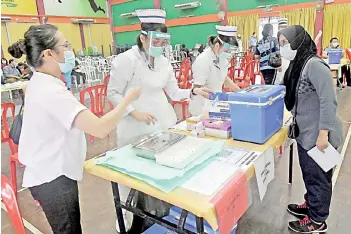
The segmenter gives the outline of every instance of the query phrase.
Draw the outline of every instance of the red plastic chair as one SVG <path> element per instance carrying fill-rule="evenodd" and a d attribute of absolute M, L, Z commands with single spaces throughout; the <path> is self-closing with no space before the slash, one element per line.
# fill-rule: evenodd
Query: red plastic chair
<path fill-rule="evenodd" d="M 12 187 L 10 182 L 8 178 L 3 175 L 1 175 L 1 197 L 2 201 L 4 204 L 15 231 L 18 234 L 26 234 L 25 228 L 24 225 L 19 207 L 17 201 L 14 189 Z"/>
<path fill-rule="evenodd" d="M 245 88 L 251 85 L 252 84 L 251 82 L 254 78 L 254 71 L 255 61 L 252 61 L 247 64 L 247 65 L 244 72 L 244 75 L 245 76 L 241 77 L 234 78 L 234 82 L 241 88 Z"/>
<path fill-rule="evenodd" d="M 106 77 L 105 75 L 104 82 L 105 87 L 106 85 L 106 89 L 104 90 L 104 94 L 107 99 L 107 88 L 109 81 L 110 77 L 109 73 Z M 108 101 L 110 110 L 110 112 L 113 108 L 114 110 L 114 107 L 112 103 Z"/>
<path fill-rule="evenodd" d="M 260 71 L 260 61 L 258 60 L 254 60 L 255 62 L 254 69 L 254 73 L 253 80 L 250 82 L 253 84 L 255 84 L 256 77 L 259 76 L 261 77 L 261 83 L 262 85 L 265 84 L 264 78 L 262 73 Z"/>
<path fill-rule="evenodd" d="M 104 115 L 104 110 L 106 87 L 104 84 L 100 84 L 102 85 L 97 85 L 93 86 L 83 89 L 80 93 L 80 101 L 84 106 L 85 104 L 85 95 L 89 93 L 90 103 L 90 111 L 96 115 L 96 116 L 100 117 Z M 94 143 L 94 137 L 90 135 L 90 141 Z"/>
<path fill-rule="evenodd" d="M 15 104 L 13 103 L 3 103 L 1 104 L 2 112 L 2 120 L 3 128 L 1 131 L 1 141 L 2 143 L 6 142 L 10 139 L 9 136 L 10 129 L 8 123 L 8 115 L 7 117 L 8 110 L 10 110 L 12 115 L 12 121 L 14 120 L 15 116 Z"/>

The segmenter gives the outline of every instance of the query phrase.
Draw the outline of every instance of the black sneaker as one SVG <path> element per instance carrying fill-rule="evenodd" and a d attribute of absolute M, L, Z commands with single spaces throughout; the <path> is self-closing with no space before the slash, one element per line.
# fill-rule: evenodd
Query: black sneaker
<path fill-rule="evenodd" d="M 306 202 L 304 203 L 299 205 L 297 204 L 289 204 L 287 208 L 287 211 L 296 217 L 300 219 L 301 219 L 308 215 L 308 207 Z"/>
<path fill-rule="evenodd" d="M 295 221 L 289 222 L 288 227 L 291 230 L 297 233 L 302 233 L 306 234 L 315 233 L 323 233 L 327 232 L 328 228 L 327 229 L 327 224 L 324 222 L 320 224 L 318 224 L 313 221 L 307 216 L 305 218 L 299 221 Z"/>

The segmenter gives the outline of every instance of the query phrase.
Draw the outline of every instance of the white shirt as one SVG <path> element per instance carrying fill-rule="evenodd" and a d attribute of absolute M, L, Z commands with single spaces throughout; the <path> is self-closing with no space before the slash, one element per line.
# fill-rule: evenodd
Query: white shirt
<path fill-rule="evenodd" d="M 53 181 L 53 180 L 62 175 L 77 181 L 82 179 L 83 171 L 83 165 L 86 155 L 86 141 L 84 133 L 77 129 L 71 126 L 77 114 L 86 109 L 65 86 L 61 80 L 52 76 L 38 72 L 35 72 L 27 87 L 25 99 L 25 104 L 23 116 L 23 122 L 19 146 L 19 161 L 26 166 L 23 178 L 23 187 L 30 187 Z"/>

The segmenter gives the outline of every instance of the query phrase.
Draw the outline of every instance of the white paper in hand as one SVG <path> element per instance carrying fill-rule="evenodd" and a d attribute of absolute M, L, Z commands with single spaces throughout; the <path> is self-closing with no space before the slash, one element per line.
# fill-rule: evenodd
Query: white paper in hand
<path fill-rule="evenodd" d="M 333 146 L 329 143 L 329 145 L 327 149 L 326 148 L 324 153 L 320 151 L 317 147 L 312 148 L 308 153 L 321 168 L 326 172 L 327 172 L 331 169 L 337 165 L 340 165 L 342 161 L 342 157 L 341 156 Z"/>

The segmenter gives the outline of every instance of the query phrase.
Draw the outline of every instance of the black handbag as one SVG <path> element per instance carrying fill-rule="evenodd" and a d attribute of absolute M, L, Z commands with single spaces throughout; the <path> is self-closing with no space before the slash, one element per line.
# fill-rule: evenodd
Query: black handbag
<path fill-rule="evenodd" d="M 268 63 L 268 65 L 274 68 L 278 68 L 282 66 L 282 62 L 281 55 L 276 53 L 273 53 L 272 50 L 272 45 L 271 47 L 272 41 L 269 40 L 270 46 L 270 53 Z"/>
<path fill-rule="evenodd" d="M 17 145 L 19 144 L 19 141 L 21 133 L 23 119 L 23 115 L 22 111 L 24 106 L 24 99 L 22 95 L 22 101 L 23 101 L 18 115 L 15 118 L 10 129 L 9 136 L 12 141 Z"/>

